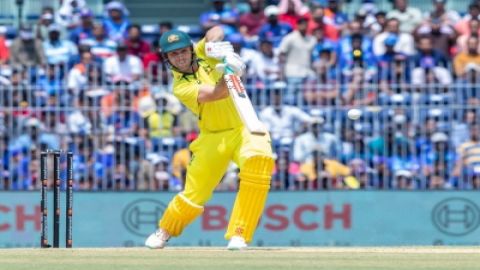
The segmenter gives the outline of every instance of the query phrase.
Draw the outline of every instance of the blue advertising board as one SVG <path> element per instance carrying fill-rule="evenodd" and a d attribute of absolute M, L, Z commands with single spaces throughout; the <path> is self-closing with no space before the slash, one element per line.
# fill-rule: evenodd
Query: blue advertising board
<path fill-rule="evenodd" d="M 445 192 L 359 191 L 332 191 L 330 192 L 271 192 L 267 204 L 252 245 L 257 246 L 387 246 L 410 245 L 480 245 L 480 192 Z M 170 200 L 175 194 L 171 193 L 137 192 L 77 192 L 74 197 L 73 238 L 74 247 L 105 247 L 142 246 L 146 237 L 156 229 L 157 223 Z M 0 192 L 0 247 L 38 247 L 40 242 L 41 217 L 39 192 Z M 188 227 L 180 237 L 171 240 L 168 244 L 178 246 L 224 246 L 226 242 L 223 237 L 236 193 L 216 193 L 206 206 L 203 215 Z M 61 243 L 64 243 L 65 227 L 64 211 L 62 209 Z M 49 215 L 49 236 L 52 240 L 52 217 Z"/>

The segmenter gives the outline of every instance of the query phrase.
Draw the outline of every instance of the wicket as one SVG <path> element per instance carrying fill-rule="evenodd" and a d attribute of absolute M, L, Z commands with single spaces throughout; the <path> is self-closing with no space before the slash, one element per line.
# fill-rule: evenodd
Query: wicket
<path fill-rule="evenodd" d="M 61 183 L 60 170 L 61 156 L 64 151 L 55 151 L 47 150 L 40 153 L 40 169 L 41 191 L 41 211 L 42 215 L 41 220 L 41 247 L 46 248 L 51 247 L 48 242 L 48 182 L 48 163 L 47 161 L 49 154 L 53 154 L 53 206 L 54 210 L 53 217 L 53 248 L 59 248 L 60 238 L 60 219 L 61 215 L 60 202 L 60 195 Z M 73 244 L 72 234 L 73 203 L 73 152 L 66 152 L 66 161 L 67 165 L 66 174 L 66 218 L 65 222 L 66 226 L 65 245 L 66 248 L 71 248 Z"/>

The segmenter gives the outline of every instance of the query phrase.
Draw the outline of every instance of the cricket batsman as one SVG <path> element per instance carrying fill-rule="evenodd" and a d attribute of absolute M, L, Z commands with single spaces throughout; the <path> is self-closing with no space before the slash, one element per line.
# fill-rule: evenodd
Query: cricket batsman
<path fill-rule="evenodd" d="M 250 133 L 241 120 L 223 78 L 226 69 L 241 77 L 246 65 L 234 51 L 230 43 L 223 41 L 224 34 L 221 27 L 213 27 L 206 34 L 195 46 L 188 35 L 182 31 L 172 30 L 163 34 L 160 39 L 161 50 L 173 74 L 173 94 L 198 117 L 200 132 L 198 137 L 189 147 L 192 153 L 191 161 L 187 169 L 185 189 L 172 199 L 159 222 L 159 229 L 148 237 L 145 243 L 147 247 L 157 249 L 163 248 L 171 237 L 179 236 L 186 227 L 203 212 L 204 206 L 221 180 L 231 160 L 240 167 L 239 179 L 240 178 L 239 188 L 229 222 L 225 237 L 229 242 L 227 248 L 231 250 L 244 249 L 252 239 L 267 198 L 274 163 L 271 150 L 269 134 L 261 135 Z"/>

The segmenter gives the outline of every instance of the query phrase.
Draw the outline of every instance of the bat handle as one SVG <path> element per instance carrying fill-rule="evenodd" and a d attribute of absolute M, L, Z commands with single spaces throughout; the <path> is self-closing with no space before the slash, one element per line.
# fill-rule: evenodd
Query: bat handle
<path fill-rule="evenodd" d="M 225 65 L 225 74 L 227 75 L 231 75 L 235 73 L 234 70 L 233 71 L 226 62 L 227 61 L 223 61 L 223 62 Z"/>

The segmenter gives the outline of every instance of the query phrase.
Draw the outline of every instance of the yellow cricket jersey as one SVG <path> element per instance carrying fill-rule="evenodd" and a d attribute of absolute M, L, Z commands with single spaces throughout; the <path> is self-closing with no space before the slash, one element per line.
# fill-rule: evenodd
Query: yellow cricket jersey
<path fill-rule="evenodd" d="M 184 74 L 176 71 L 172 71 L 173 75 L 173 93 L 180 101 L 198 117 L 200 130 L 213 132 L 226 130 L 238 127 L 243 125 L 234 105 L 232 98 L 230 96 L 224 99 L 200 104 L 198 101 L 199 88 L 201 84 L 205 84 L 214 86 L 221 79 L 223 75 L 215 70 L 215 65 L 219 63 L 216 59 L 207 58 L 205 54 L 205 39 L 203 39 L 196 44 L 194 49 L 198 60 L 199 68 L 194 74 Z"/>

